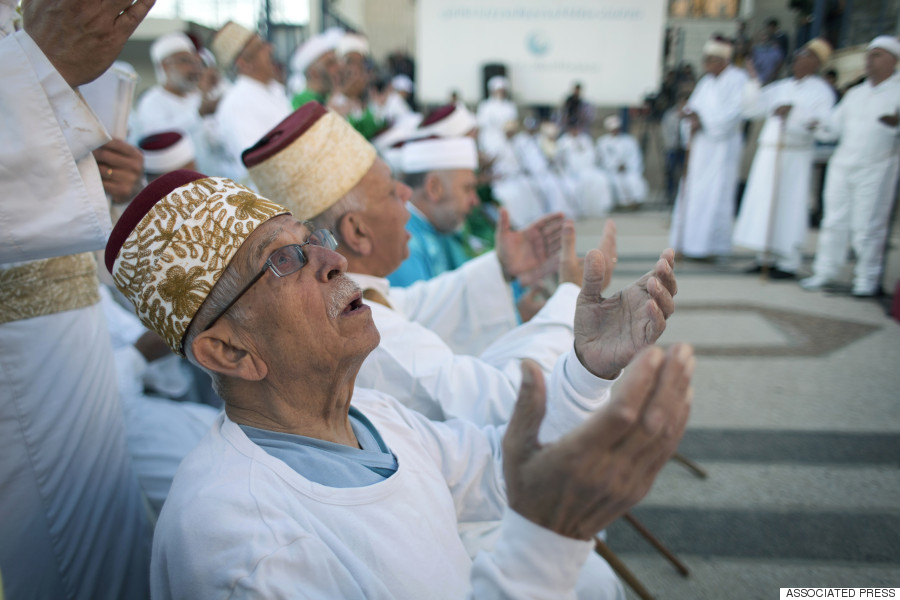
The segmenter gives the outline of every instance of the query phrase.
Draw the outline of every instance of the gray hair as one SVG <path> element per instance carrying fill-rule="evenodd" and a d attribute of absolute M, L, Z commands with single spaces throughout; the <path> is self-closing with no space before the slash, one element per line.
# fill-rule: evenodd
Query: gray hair
<path fill-rule="evenodd" d="M 249 265 L 244 269 L 232 262 L 224 271 L 199 309 L 192 320 L 183 338 L 183 349 L 188 360 L 209 375 L 212 381 L 212 385 L 217 394 L 224 399 L 227 388 L 227 378 L 223 375 L 207 368 L 199 363 L 193 353 L 193 343 L 215 316 L 220 314 L 237 295 L 244 285 L 241 271 L 249 271 Z M 244 323 L 247 315 L 243 307 L 236 304 L 219 318 L 226 319 L 239 326 Z"/>
<path fill-rule="evenodd" d="M 354 187 L 352 190 L 330 207 L 318 215 L 310 219 L 316 229 L 328 229 L 340 243 L 341 239 L 340 231 L 338 227 L 342 218 L 347 214 L 351 212 L 360 211 L 365 208 L 365 203 L 361 193 Z"/>

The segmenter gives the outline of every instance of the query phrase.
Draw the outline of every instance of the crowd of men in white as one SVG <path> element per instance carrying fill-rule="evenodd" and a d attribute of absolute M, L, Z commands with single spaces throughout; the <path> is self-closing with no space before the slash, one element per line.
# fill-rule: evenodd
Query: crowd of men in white
<path fill-rule="evenodd" d="M 0 167 L 5 199 L 0 203 L 0 372 L 0 480 L 0 590 L 13 598 L 199 598 L 218 596 L 341 598 L 624 598 L 621 586 L 607 564 L 592 551 L 594 536 L 643 497 L 685 432 L 694 359 L 689 346 L 654 347 L 675 307 L 674 251 L 665 249 L 649 273 L 613 295 L 605 295 L 616 261 L 615 228 L 608 222 L 600 247 L 577 259 L 572 219 L 642 202 L 648 194 L 639 147 L 613 116 L 596 144 L 573 120 L 562 134 L 529 121 L 521 132 L 506 78 L 494 78 L 475 115 L 459 104 L 423 120 L 389 90 L 379 106 L 361 106 L 350 85 L 339 86 L 335 64 L 351 65 L 368 50 L 359 37 L 327 32 L 308 41 L 295 55 L 297 111 L 276 77 L 270 46 L 254 33 L 230 22 L 213 37 L 210 54 L 181 33 L 164 36 L 150 50 L 160 83 L 141 96 L 131 121 L 131 144 L 111 138 L 78 90 L 105 72 L 154 2 L 124 0 L 88 6 L 81 0 L 0 0 Z M 708 70 L 683 112 L 692 155 L 675 210 L 672 245 L 689 256 L 724 252 L 722 192 L 734 183 L 734 106 L 768 115 L 760 145 L 775 145 L 768 174 L 806 169 L 810 131 L 830 127 L 841 138 L 835 156 L 845 175 L 826 189 L 826 224 L 838 238 L 850 225 L 828 212 L 848 196 L 881 193 L 852 224 L 860 266 L 876 259 L 872 238 L 854 234 L 896 184 L 900 82 L 878 70 L 896 65 L 900 42 L 883 36 L 872 42 L 870 79 L 828 115 L 814 74 L 827 50 L 812 42 L 796 59 L 794 78 L 760 89 L 728 63 L 728 49 L 713 41 L 704 49 Z M 395 289 L 385 279 L 407 258 L 410 189 L 392 175 L 408 164 L 411 140 L 477 137 L 480 165 L 502 207 L 494 250 L 426 282 Z M 532 282 L 555 272 L 559 286 L 531 319 L 519 324 L 509 281 Z M 381 110 L 392 126 L 366 140 L 354 127 Z M 835 255 L 817 260 L 812 288 L 834 277 Z M 214 391 L 225 410 L 182 399 Z M 766 229 L 765 259 L 786 235 Z M 758 224 L 790 201 L 786 199 L 753 216 Z M 784 197 L 804 192 L 783 178 Z M 208 68 L 212 55 L 230 84 Z"/>

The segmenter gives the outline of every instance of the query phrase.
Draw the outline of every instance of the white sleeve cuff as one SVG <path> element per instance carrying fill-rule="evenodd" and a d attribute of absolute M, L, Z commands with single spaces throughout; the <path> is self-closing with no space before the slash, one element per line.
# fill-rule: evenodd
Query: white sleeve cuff
<path fill-rule="evenodd" d="M 473 593 L 475 598 L 494 597 L 547 599 L 574 598 L 574 589 L 581 569 L 594 546 L 593 542 L 564 537 L 530 521 L 508 508 L 502 518 L 498 542 L 492 551 L 479 553 L 476 557 L 472 575 Z"/>
<path fill-rule="evenodd" d="M 573 398 L 577 400 L 584 408 L 591 409 L 595 408 L 608 397 L 609 391 L 615 382 L 623 375 L 621 371 L 615 379 L 609 380 L 598 377 L 593 374 L 584 367 L 572 348 L 564 357 L 564 378 L 568 385 Z"/>

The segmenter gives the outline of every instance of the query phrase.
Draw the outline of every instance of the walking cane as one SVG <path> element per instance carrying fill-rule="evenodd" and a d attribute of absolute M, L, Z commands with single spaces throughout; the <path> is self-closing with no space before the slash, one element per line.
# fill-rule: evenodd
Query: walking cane
<path fill-rule="evenodd" d="M 761 271 L 761 278 L 764 282 L 769 280 L 769 268 L 770 255 L 774 234 L 774 223 L 778 205 L 778 201 L 781 171 L 781 155 L 784 144 L 784 138 L 786 126 L 787 114 L 780 118 L 779 131 L 776 145 L 772 192 L 769 208 L 765 237 L 765 242 L 763 256 L 763 263 Z"/>

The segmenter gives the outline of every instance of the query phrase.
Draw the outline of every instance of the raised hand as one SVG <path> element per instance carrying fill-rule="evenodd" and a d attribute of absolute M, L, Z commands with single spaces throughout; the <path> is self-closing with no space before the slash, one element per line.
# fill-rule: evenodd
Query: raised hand
<path fill-rule="evenodd" d="M 562 226 L 565 219 L 563 213 L 552 213 L 543 217 L 519 232 L 512 230 L 508 213 L 505 209 L 501 207 L 495 237 L 497 256 L 502 268 L 504 276 L 509 280 L 517 278 L 522 285 L 528 287 L 556 270 L 558 264 Z"/>
<path fill-rule="evenodd" d="M 522 516 L 561 535 L 576 539 L 589 540 L 645 496 L 659 471 L 675 451 L 686 427 L 692 396 L 690 382 L 695 362 L 690 346 L 678 344 L 665 353 L 658 347 L 646 348 L 634 361 L 625 377 L 614 387 L 610 402 L 579 427 L 554 443 L 544 446 L 538 442 L 538 431 L 546 409 L 544 381 L 539 368 L 531 361 L 523 361 L 522 387 L 503 442 L 503 461 L 509 506 Z"/>
<path fill-rule="evenodd" d="M 590 251 L 585 259 L 584 282 L 577 301 L 574 325 L 576 355 L 585 367 L 599 378 L 612 379 L 644 348 L 657 340 L 664 330 L 666 320 L 674 311 L 674 295 L 678 292 L 674 271 L 674 252 L 670 249 L 665 250 L 652 270 L 617 294 L 607 298 L 601 296 L 607 278 L 606 260 L 602 252 L 596 249 Z"/>
<path fill-rule="evenodd" d="M 93 80 L 106 71 L 119 54 L 125 43 L 152 7 L 156 0 L 100 0 L 22 0 L 23 28 L 35 42 L 61 76 L 74 88 Z"/>

